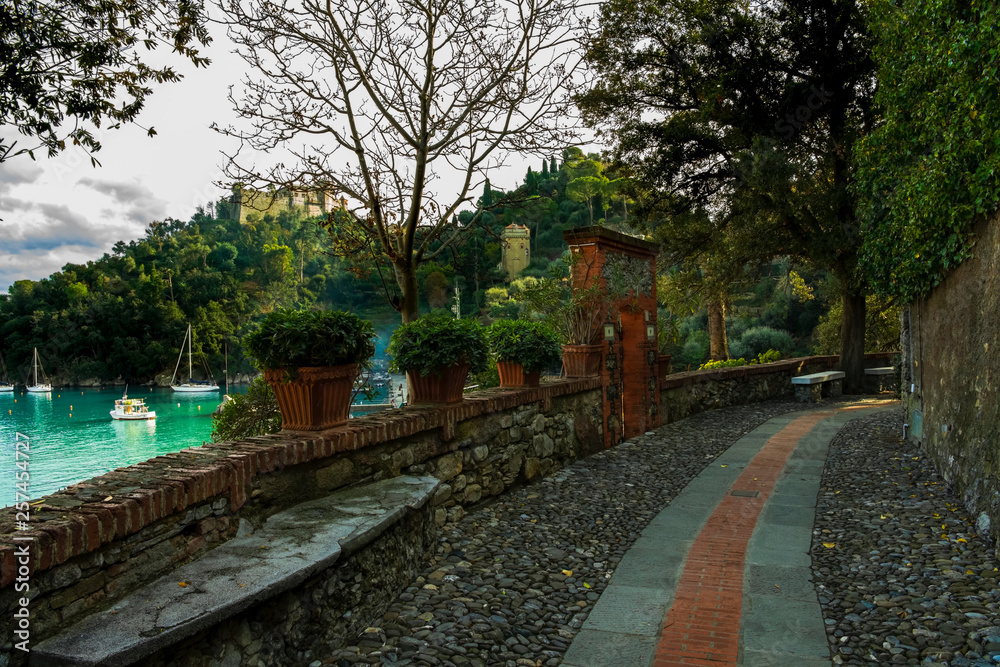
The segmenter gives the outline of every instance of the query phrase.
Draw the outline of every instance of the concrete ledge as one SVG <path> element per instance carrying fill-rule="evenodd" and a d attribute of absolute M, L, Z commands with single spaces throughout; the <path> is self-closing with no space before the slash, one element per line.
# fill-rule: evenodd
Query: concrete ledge
<path fill-rule="evenodd" d="M 271 516 L 259 530 L 223 544 L 196 561 L 187 564 L 126 597 L 106 611 L 95 614 L 32 648 L 32 664 L 42 667 L 97 666 L 115 667 L 128 665 L 297 586 L 313 574 L 335 565 L 341 557 L 359 551 L 410 512 L 426 505 L 440 483 L 433 477 L 397 477 L 333 494 L 326 498 L 304 503 Z"/>
<path fill-rule="evenodd" d="M 791 380 L 792 384 L 801 385 L 808 385 L 843 379 L 845 377 L 845 373 L 841 371 L 831 371 L 827 372 L 815 373 L 808 375 L 793 377 Z"/>
<path fill-rule="evenodd" d="M 889 367 L 869 368 L 864 371 L 865 375 L 876 376 L 889 375 L 893 375 L 894 371 L 894 367 Z"/>

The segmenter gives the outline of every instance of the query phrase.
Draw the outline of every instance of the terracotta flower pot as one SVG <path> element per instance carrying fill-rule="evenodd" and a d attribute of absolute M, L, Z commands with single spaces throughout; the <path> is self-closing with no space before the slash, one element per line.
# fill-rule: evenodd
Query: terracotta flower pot
<path fill-rule="evenodd" d="M 670 363 L 672 354 L 658 354 L 658 360 L 657 379 L 663 379 L 670 371 Z"/>
<path fill-rule="evenodd" d="M 320 430 L 345 423 L 349 417 L 354 382 L 359 373 L 359 363 L 327 367 L 300 367 L 294 380 L 285 381 L 286 373 L 283 369 L 264 369 L 264 377 L 275 393 L 282 417 L 283 428 L 294 430 Z"/>
<path fill-rule="evenodd" d="M 540 371 L 526 372 L 521 363 L 498 360 L 497 364 L 501 387 L 539 387 Z"/>
<path fill-rule="evenodd" d="M 592 345 L 563 345 L 563 363 L 567 378 L 584 377 L 592 377 L 600 374 L 604 347 L 602 343 Z"/>
<path fill-rule="evenodd" d="M 462 394 L 470 367 L 469 363 L 463 363 L 445 367 L 440 376 L 434 372 L 425 377 L 415 370 L 406 371 L 408 390 L 408 405 L 420 404 L 455 403 L 463 400 Z"/>

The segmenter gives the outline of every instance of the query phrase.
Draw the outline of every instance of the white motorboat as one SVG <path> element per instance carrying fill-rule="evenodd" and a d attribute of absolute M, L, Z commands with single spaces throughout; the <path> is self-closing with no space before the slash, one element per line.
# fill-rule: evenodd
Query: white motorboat
<path fill-rule="evenodd" d="M 48 393 L 52 391 L 52 385 L 46 381 L 44 368 L 42 368 L 43 383 L 38 383 L 38 369 L 41 364 L 39 358 L 36 347 L 34 349 L 33 364 L 33 384 L 26 387 L 27 392 L 32 393 Z"/>
<path fill-rule="evenodd" d="M 116 420 L 144 420 L 155 419 L 156 415 L 155 411 L 150 411 L 144 402 L 144 399 L 137 398 L 129 399 L 127 395 L 127 386 L 125 394 L 124 392 L 122 398 L 115 401 L 115 407 L 110 413 L 111 417 Z"/>
<path fill-rule="evenodd" d="M 174 392 L 189 393 L 203 393 L 219 391 L 220 387 L 212 380 L 202 381 L 195 381 L 192 377 L 192 352 L 193 334 L 191 325 L 189 323 L 171 382 L 171 387 Z M 188 350 L 189 366 L 188 380 L 186 383 L 176 384 L 177 374 L 185 346 Z"/>

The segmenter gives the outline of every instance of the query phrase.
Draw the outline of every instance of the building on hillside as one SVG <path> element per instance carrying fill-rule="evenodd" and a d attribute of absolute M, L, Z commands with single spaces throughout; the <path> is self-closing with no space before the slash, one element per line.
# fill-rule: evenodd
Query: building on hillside
<path fill-rule="evenodd" d="M 231 219 L 245 223 L 248 215 L 256 214 L 262 217 L 267 214 L 275 215 L 284 210 L 304 209 L 305 214 L 310 217 L 326 214 L 338 205 L 342 208 L 346 208 L 346 200 L 337 200 L 333 194 L 316 189 L 282 189 L 271 191 L 262 191 L 247 189 L 237 185 L 233 189 L 233 194 L 230 200 Z"/>
<path fill-rule="evenodd" d="M 528 227 L 512 224 L 503 229 L 502 236 L 502 256 L 501 267 L 507 274 L 510 280 L 527 267 L 530 262 L 530 232 Z"/>

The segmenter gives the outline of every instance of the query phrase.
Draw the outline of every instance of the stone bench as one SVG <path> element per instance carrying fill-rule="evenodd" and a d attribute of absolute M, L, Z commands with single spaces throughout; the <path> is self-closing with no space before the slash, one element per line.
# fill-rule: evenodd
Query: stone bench
<path fill-rule="evenodd" d="M 825 371 L 791 378 L 794 387 L 796 399 L 800 402 L 818 402 L 824 397 L 837 397 L 842 395 L 842 383 L 845 373 L 841 371 Z"/>
<path fill-rule="evenodd" d="M 879 393 L 885 391 L 896 391 L 898 388 L 896 380 L 896 369 L 891 366 L 887 367 L 882 367 L 865 369 L 865 389 L 866 393 Z"/>
<path fill-rule="evenodd" d="M 161 660 L 178 651 L 175 647 L 200 631 L 213 630 L 238 614 L 270 604 L 277 596 L 295 589 L 304 596 L 330 595 L 332 586 L 328 580 L 304 589 L 302 583 L 341 564 L 344 558 L 358 553 L 395 526 L 403 529 L 391 535 L 389 548 L 403 552 L 403 559 L 420 560 L 429 544 L 397 545 L 401 534 L 418 542 L 426 532 L 402 521 L 424 507 L 423 522 L 435 531 L 428 503 L 440 483 L 434 477 L 401 477 L 345 490 L 322 499 L 306 502 L 268 517 L 259 529 L 231 540 L 120 600 L 108 610 L 98 612 L 32 648 L 30 664 L 45 667 L 89 666 L 116 667 L 137 663 L 150 664 L 150 656 L 159 651 Z M 232 664 L 246 664 L 245 648 L 235 641 L 225 647 Z M 394 567 L 384 556 L 376 556 L 378 567 Z M 331 627 L 337 625 L 328 618 L 316 620 Z M 386 607 L 398 591 L 390 590 Z M 406 563 L 413 569 L 421 563 Z M 352 574 L 352 583 L 361 575 Z"/>

